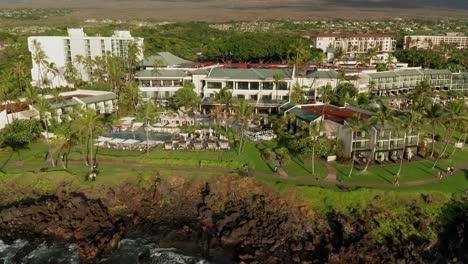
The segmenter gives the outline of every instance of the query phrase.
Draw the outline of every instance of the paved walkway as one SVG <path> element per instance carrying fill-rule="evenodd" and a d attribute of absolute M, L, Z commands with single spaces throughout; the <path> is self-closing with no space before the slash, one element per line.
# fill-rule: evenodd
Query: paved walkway
<path fill-rule="evenodd" d="M 300 184 L 307 184 L 327 186 L 331 186 L 336 185 L 345 188 L 355 187 L 376 188 L 399 188 L 390 183 L 361 183 L 337 182 L 336 177 L 336 169 L 330 164 L 322 160 L 319 161 L 326 166 L 328 170 L 327 178 L 319 180 L 307 178 L 288 176 L 285 171 L 284 174 L 278 173 L 255 172 L 255 176 L 260 176 L 279 179 L 285 179 L 295 181 Z M 118 161 L 106 160 L 98 160 L 98 165 L 103 165 L 119 167 L 123 166 L 137 168 L 163 168 L 186 169 L 195 169 L 193 170 L 201 169 L 197 166 L 178 165 L 164 164 L 153 164 L 130 162 L 123 163 Z M 418 186 L 440 181 L 452 176 L 445 172 L 442 179 L 435 178 L 437 177 L 422 180 L 407 182 L 401 182 L 399 186 Z M 49 161 L 42 164 L 21 164 L 17 163 L 13 164 L 8 164 L 3 168 L 32 168 L 39 169 L 42 167 L 48 167 L 51 165 Z M 237 171 L 235 170 L 227 168 L 203 166 L 203 169 L 209 169 L 221 172 L 233 173 Z M 464 163 L 454 168 L 454 174 L 463 170 L 468 170 L 468 163 Z M 75 160 L 68 162 L 68 165 L 84 165 L 82 161 Z"/>

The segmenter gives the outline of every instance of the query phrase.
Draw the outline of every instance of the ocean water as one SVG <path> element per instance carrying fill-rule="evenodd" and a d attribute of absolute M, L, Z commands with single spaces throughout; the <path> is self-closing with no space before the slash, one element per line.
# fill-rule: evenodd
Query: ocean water
<path fill-rule="evenodd" d="M 132 264 L 144 263 L 165 264 L 207 264 L 210 262 L 194 257 L 184 255 L 176 249 L 172 248 L 160 248 L 157 244 L 145 239 L 122 239 L 119 243 L 118 248 L 109 254 L 101 256 L 93 261 L 95 263 L 109 264 L 113 263 Z M 0 264 L 14 264 L 18 263 L 33 264 L 53 263 L 62 264 L 79 264 L 80 260 L 77 251 L 77 245 L 73 243 L 62 242 L 58 241 L 52 242 L 43 242 L 36 246 L 32 246 L 28 240 L 18 239 L 9 245 L 0 239 Z"/>

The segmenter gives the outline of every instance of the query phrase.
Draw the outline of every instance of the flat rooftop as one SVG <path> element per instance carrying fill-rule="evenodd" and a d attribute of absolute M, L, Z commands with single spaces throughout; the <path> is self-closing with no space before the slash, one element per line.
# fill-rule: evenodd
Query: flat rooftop
<path fill-rule="evenodd" d="M 369 114 L 351 109 L 346 107 L 339 107 L 332 105 L 313 105 L 311 106 L 302 106 L 302 110 L 321 116 L 324 112 L 324 119 L 327 120 L 333 121 L 338 123 L 343 124 L 345 120 L 349 119 L 355 114 L 360 115 L 360 119 L 363 120 L 367 119 L 371 116 Z"/>

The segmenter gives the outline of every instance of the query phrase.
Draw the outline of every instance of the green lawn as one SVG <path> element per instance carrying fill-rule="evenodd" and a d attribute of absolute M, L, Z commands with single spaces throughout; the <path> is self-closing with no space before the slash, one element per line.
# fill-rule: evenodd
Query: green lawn
<path fill-rule="evenodd" d="M 304 178 L 308 178 L 321 179 L 326 177 L 328 173 L 327 168 L 318 161 L 315 161 L 315 175 L 312 175 L 311 161 L 310 157 L 292 157 L 288 164 L 283 167 L 287 174 L 292 177 Z"/>
<path fill-rule="evenodd" d="M 4 164 L 10 164 L 18 162 L 21 162 L 33 164 L 39 164 L 45 162 L 46 158 L 46 155 L 48 151 L 48 146 L 44 142 L 40 142 L 31 143 L 28 147 L 19 149 L 17 151 L 13 151 L 9 148 L 0 149 L 0 166 Z"/>

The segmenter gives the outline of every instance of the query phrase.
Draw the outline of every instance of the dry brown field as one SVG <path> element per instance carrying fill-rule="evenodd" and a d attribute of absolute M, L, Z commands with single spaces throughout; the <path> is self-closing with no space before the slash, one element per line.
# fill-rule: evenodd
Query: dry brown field
<path fill-rule="evenodd" d="M 163 21 L 217 21 L 286 19 L 300 20 L 305 19 L 339 18 L 350 19 L 386 19 L 398 17 L 403 18 L 468 18 L 468 9 L 420 8 L 404 8 L 400 4 L 398 8 L 376 7 L 369 5 L 362 5 L 356 6 L 325 3 L 321 0 L 172 0 L 166 1 L 146 0 L 31 0 L 17 3 L 5 3 L 0 0 L 0 8 L 26 7 L 37 8 L 73 8 L 72 14 L 68 15 L 70 19 L 82 19 L 91 18 L 100 19 L 104 18 L 121 19 L 151 19 Z"/>

